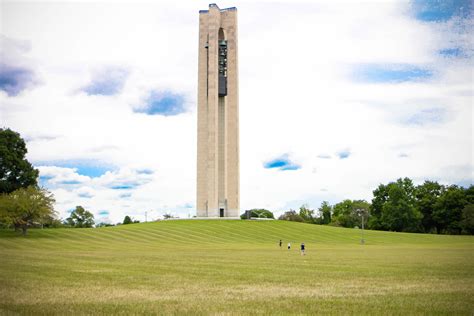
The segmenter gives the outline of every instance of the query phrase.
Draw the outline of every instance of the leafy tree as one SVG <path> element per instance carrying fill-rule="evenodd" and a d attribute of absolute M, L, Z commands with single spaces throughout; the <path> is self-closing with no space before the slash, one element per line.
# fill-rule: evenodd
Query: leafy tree
<path fill-rule="evenodd" d="M 465 194 L 466 202 L 469 204 L 474 204 L 474 185 L 470 185 L 469 188 L 465 189 Z"/>
<path fill-rule="evenodd" d="M 460 234 L 462 229 L 461 226 L 462 212 L 467 202 L 466 195 L 464 189 L 455 185 L 451 185 L 443 190 L 442 191 L 434 207 L 433 216 L 438 233 L 444 232 Z"/>
<path fill-rule="evenodd" d="M 304 222 L 309 223 L 315 223 L 315 219 L 314 210 L 309 209 L 307 205 L 302 205 L 300 208 L 299 212 L 299 216 L 303 219 Z"/>
<path fill-rule="evenodd" d="M 352 203 L 354 211 L 356 212 L 358 216 L 364 215 L 366 218 L 369 214 L 369 212 L 371 204 L 364 200 L 353 200 Z"/>
<path fill-rule="evenodd" d="M 404 178 L 388 184 L 387 186 L 388 198 L 382 208 L 381 223 L 385 229 L 393 231 L 416 231 L 420 230 L 420 221 L 422 217 L 421 213 L 416 208 L 414 194 L 415 189 L 411 180 L 407 178 Z"/>
<path fill-rule="evenodd" d="M 344 221 L 342 219 L 343 216 L 350 213 L 353 207 L 352 206 L 352 201 L 348 199 L 341 201 L 333 206 L 333 222 L 337 222 L 339 224 L 336 226 L 350 227 L 354 227 L 351 225 L 343 225 Z"/>
<path fill-rule="evenodd" d="M 4 129 L 0 128 L 0 193 L 10 193 L 20 188 L 26 188 L 30 186 L 36 186 L 37 184 L 38 172 L 25 158 L 27 151 L 26 145 L 20 134 L 9 129 Z"/>
<path fill-rule="evenodd" d="M 86 210 L 81 206 L 76 206 L 75 210 L 71 213 L 70 217 L 66 219 L 66 223 L 72 227 L 81 228 L 89 228 L 93 226 L 94 224 L 94 217 L 92 213 Z"/>
<path fill-rule="evenodd" d="M 131 224 L 132 222 L 132 218 L 131 220 L 130 216 L 126 215 L 123 221 L 124 226 L 126 224 Z"/>
<path fill-rule="evenodd" d="M 417 231 L 421 230 L 421 220 L 422 216 L 415 206 L 415 188 L 410 178 L 403 178 L 385 185 L 381 184 L 377 189 L 373 191 L 374 197 L 372 201 L 371 214 L 369 222 L 369 228 L 396 231 Z"/>
<path fill-rule="evenodd" d="M 464 207 L 464 208 L 462 212 L 462 219 L 460 225 L 462 229 L 463 233 L 470 234 L 474 234 L 474 204 L 469 204 Z"/>
<path fill-rule="evenodd" d="M 320 215 L 319 219 L 317 222 L 320 224 L 328 224 L 331 222 L 332 212 L 332 208 L 328 202 L 327 201 L 323 201 L 318 211 Z"/>
<path fill-rule="evenodd" d="M 282 214 L 279 218 L 279 220 L 283 220 L 300 222 L 304 222 L 303 218 L 294 210 L 290 210 Z"/>
<path fill-rule="evenodd" d="M 371 229 L 384 229 L 381 221 L 383 206 L 387 202 L 388 198 L 388 185 L 380 184 L 373 192 L 373 196 L 372 203 L 370 208 L 370 212 L 371 216 L 369 217 L 368 226 Z"/>
<path fill-rule="evenodd" d="M 30 186 L 26 188 L 20 188 L 9 194 L 2 194 L 0 198 L 0 221 L 8 225 L 13 225 L 17 229 L 21 229 L 24 236 L 27 234 L 27 229 L 35 224 L 41 224 L 46 223 L 54 219 L 56 214 L 53 207 L 55 201 L 53 195 L 46 190 L 35 186 Z"/>
<path fill-rule="evenodd" d="M 435 207 L 440 195 L 444 188 L 443 186 L 436 182 L 429 181 L 425 181 L 424 184 L 417 186 L 415 194 L 416 198 L 416 206 L 423 216 L 421 223 L 423 227 L 424 232 L 431 232 L 436 226 L 436 222 L 433 218 L 433 214 Z"/>
<path fill-rule="evenodd" d="M 250 212 L 250 217 L 259 218 L 274 218 L 274 214 L 268 210 L 264 209 L 251 209 Z M 241 218 L 242 219 L 246 219 L 246 212 L 245 212 L 240 216 Z"/>
<path fill-rule="evenodd" d="M 334 212 L 333 213 L 332 224 L 338 226 L 347 227 L 352 228 L 361 225 L 361 216 L 364 216 L 364 222 L 367 222 L 367 217 L 369 212 L 370 204 L 364 200 L 348 200 L 348 199 L 336 204 L 333 208 Z"/>

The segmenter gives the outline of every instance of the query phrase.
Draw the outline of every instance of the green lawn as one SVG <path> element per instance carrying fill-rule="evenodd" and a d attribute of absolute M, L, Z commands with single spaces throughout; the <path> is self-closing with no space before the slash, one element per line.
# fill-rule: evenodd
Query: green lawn
<path fill-rule="evenodd" d="M 280 221 L 192 220 L 178 220 L 93 229 L 32 229 L 25 238 L 10 231 L 0 230 L 0 314 L 125 314 L 227 314 L 351 314 L 394 315 L 427 314 L 474 315 L 474 236 L 446 236 L 365 231 L 366 245 L 359 245 L 360 230 L 339 228 Z M 307 256 L 301 256 L 298 250 L 300 241 L 307 244 Z M 293 251 L 285 250 L 287 241 L 292 241 Z M 284 249 L 279 250 L 278 239 L 284 240 Z"/>

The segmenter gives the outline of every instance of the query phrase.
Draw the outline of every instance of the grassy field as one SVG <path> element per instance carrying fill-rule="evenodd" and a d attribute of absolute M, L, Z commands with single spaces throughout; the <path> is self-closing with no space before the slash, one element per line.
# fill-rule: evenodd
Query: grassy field
<path fill-rule="evenodd" d="M 280 221 L 244 221 L 180 220 L 92 229 L 32 229 L 25 238 L 10 231 L 0 230 L 0 314 L 153 314 L 218 314 L 222 315 L 253 314 L 391 314 L 396 315 L 427 314 L 474 315 L 474 236 L 445 236 L 365 231 L 366 245 L 359 245 L 360 230 L 339 228 Z M 306 242 L 307 256 L 301 256 L 298 250 L 299 242 Z M 287 241 L 292 241 L 293 251 L 285 250 Z M 284 239 L 284 250 L 278 247 L 278 239 Z"/>

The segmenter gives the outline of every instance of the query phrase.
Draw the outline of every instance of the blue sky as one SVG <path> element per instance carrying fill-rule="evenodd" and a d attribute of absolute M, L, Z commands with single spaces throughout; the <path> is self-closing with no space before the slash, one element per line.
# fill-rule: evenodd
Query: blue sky
<path fill-rule="evenodd" d="M 446 57 L 458 57 L 463 55 L 462 50 L 459 48 L 446 48 L 448 49 L 443 49 L 439 51 L 440 54 Z"/>
<path fill-rule="evenodd" d="M 357 1 L 341 4 L 337 1 L 288 1 L 279 2 L 225 1 L 218 3 L 220 7 L 237 6 L 239 17 L 239 82 L 241 209 L 260 207 L 281 211 L 306 203 L 316 209 L 324 199 L 333 202 L 347 198 L 370 200 L 376 185 L 407 176 L 419 181 L 434 179 L 444 183 L 471 183 L 473 178 L 472 157 L 472 101 L 473 95 L 472 4 L 468 1 Z M 77 205 L 82 205 L 104 220 L 122 221 L 125 214 L 143 220 L 146 211 L 150 220 L 169 212 L 186 217 L 194 211 L 196 173 L 196 124 L 198 11 L 208 7 L 207 1 L 165 1 L 155 2 L 90 3 L 86 2 L 21 4 L 10 2 L 3 4 L 0 56 L 0 111 L 4 125 L 19 132 L 27 141 L 29 160 L 40 169 L 41 183 L 55 194 L 57 211 L 63 216 Z"/>
<path fill-rule="evenodd" d="M 80 175 L 87 176 L 93 178 L 99 177 L 103 175 L 107 172 L 113 171 L 116 167 L 109 165 L 109 164 L 94 160 L 56 160 L 51 161 L 33 161 L 33 165 L 36 167 L 43 166 L 53 166 L 65 168 L 75 169 L 76 173 Z"/>
<path fill-rule="evenodd" d="M 341 159 L 346 159 L 350 157 L 351 153 L 349 149 L 345 149 L 340 151 L 337 153 L 337 156 Z"/>
<path fill-rule="evenodd" d="M 460 17 L 466 17 L 472 14 L 473 6 L 473 2 L 469 0 L 416 0 L 412 2 L 413 9 L 416 18 L 422 21 L 433 22 L 440 22 L 447 21 L 453 18 Z"/>
<path fill-rule="evenodd" d="M 159 115 L 168 116 L 177 115 L 186 111 L 184 104 L 184 96 L 181 94 L 174 93 L 167 91 L 162 92 L 158 91 L 151 91 L 148 96 L 143 102 L 144 104 L 139 107 L 135 111 L 139 113 L 144 113 L 148 115 Z"/>
<path fill-rule="evenodd" d="M 270 160 L 264 163 L 264 167 L 268 169 L 275 169 L 283 171 L 296 170 L 300 169 L 301 167 L 300 165 L 290 160 L 289 155 L 285 154 L 281 156 Z"/>
<path fill-rule="evenodd" d="M 433 76 L 433 72 L 428 69 L 424 69 L 413 65 L 400 65 L 386 64 L 384 65 L 373 64 L 359 65 L 354 68 L 354 79 L 370 83 L 398 83 L 412 81 L 427 80 Z"/>

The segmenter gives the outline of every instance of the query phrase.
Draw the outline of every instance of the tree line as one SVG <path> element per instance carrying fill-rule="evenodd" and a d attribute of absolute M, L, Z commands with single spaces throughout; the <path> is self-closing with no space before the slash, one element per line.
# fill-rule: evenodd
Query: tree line
<path fill-rule="evenodd" d="M 322 202 L 321 206 L 316 210 L 309 209 L 306 205 L 301 206 L 299 211 L 291 210 L 283 213 L 278 219 L 285 220 L 345 227 L 360 227 L 363 221 L 368 229 L 404 232 L 433 233 L 442 234 L 474 234 L 474 186 L 472 185 L 467 188 L 455 185 L 444 185 L 434 181 L 426 181 L 422 184 L 415 186 L 410 178 L 401 178 L 396 181 L 385 184 L 380 184 L 373 192 L 373 198 L 371 203 L 364 200 L 351 200 L 347 199 L 331 206 L 327 201 Z"/>

